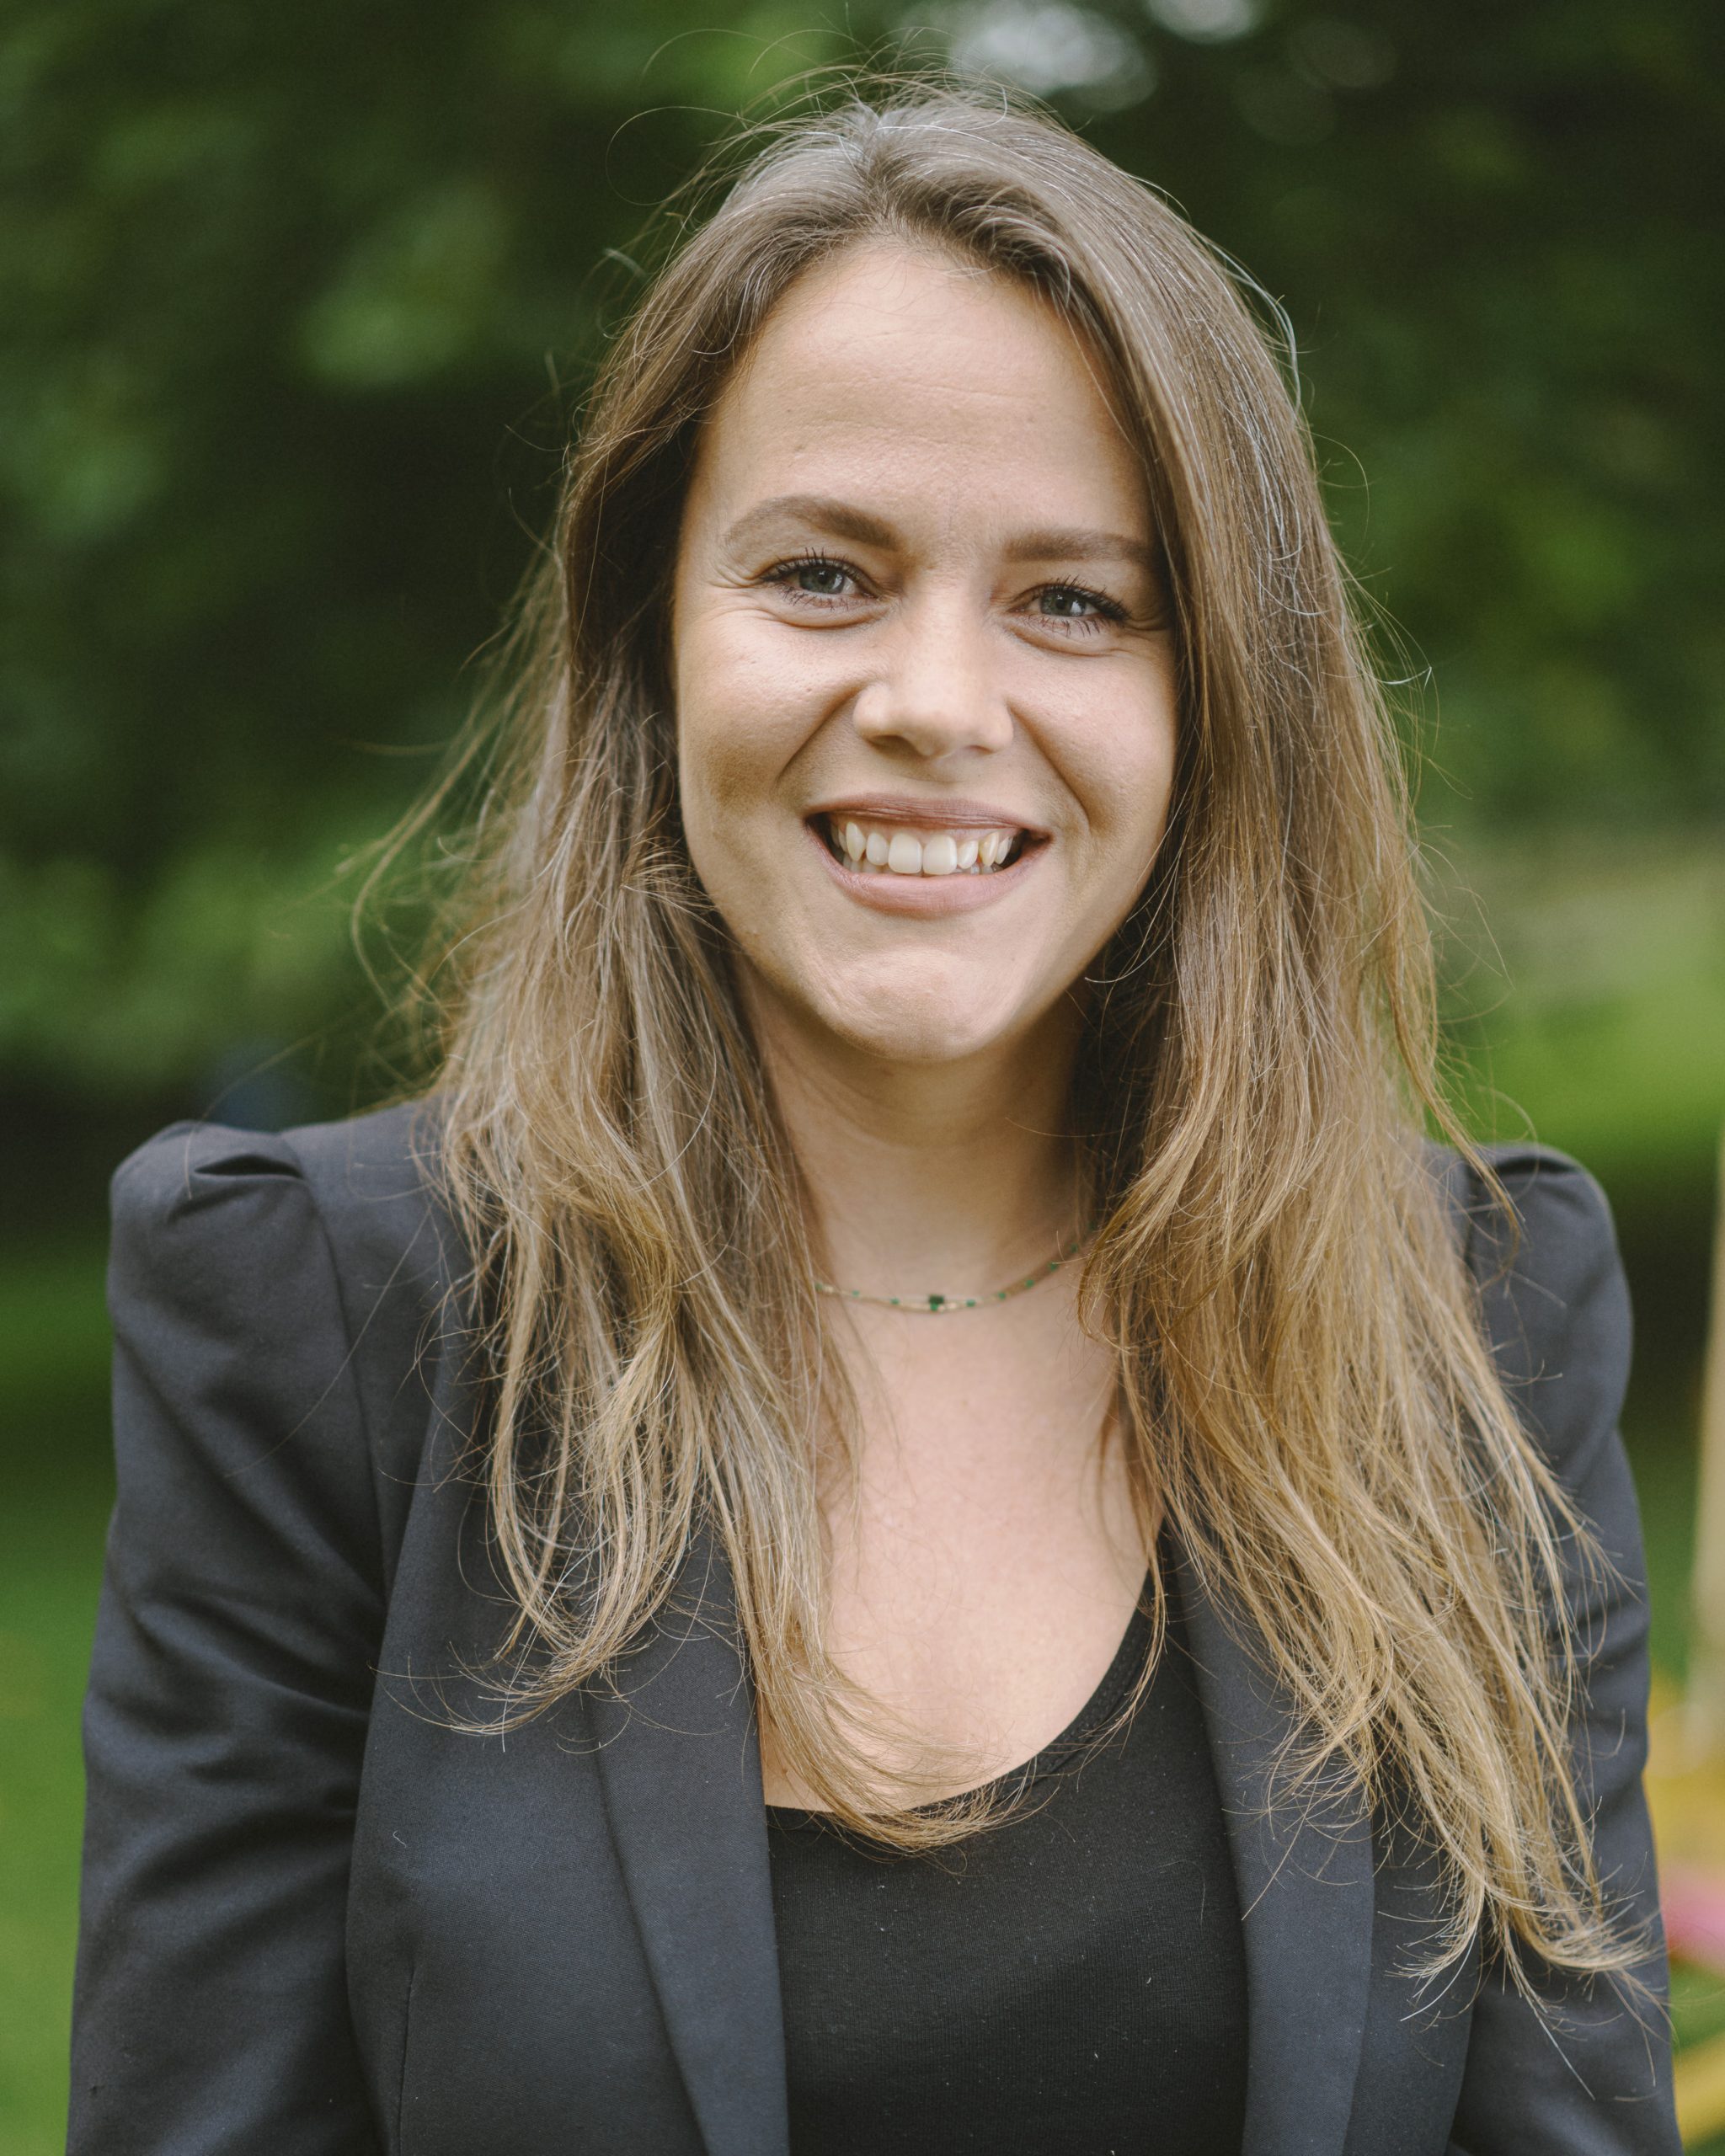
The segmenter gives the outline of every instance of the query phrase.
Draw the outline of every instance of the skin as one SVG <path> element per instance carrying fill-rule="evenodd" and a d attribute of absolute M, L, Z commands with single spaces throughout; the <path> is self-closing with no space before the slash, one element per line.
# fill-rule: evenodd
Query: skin
<path fill-rule="evenodd" d="M 873 1289 L 983 1293 L 1048 1258 L 1081 1224 L 1065 1115 L 1087 968 L 1140 893 L 1166 828 L 1177 739 L 1174 662 L 1141 473 L 1083 345 L 1033 295 L 930 250 L 861 245 L 805 276 L 775 309 L 703 432 L 681 530 L 672 614 L 683 822 L 694 866 L 735 941 L 744 1000 L 806 1177 L 828 1278 Z M 1114 1390 L 1110 1359 L 1077 1326 L 1072 1267 L 1013 1302 L 936 1321 L 863 1306 L 835 1306 L 836 1334 L 863 1411 L 860 1476 L 823 1488 L 833 1548 L 828 1636 L 836 1658 L 902 1726 L 875 1750 L 896 1771 L 944 1759 L 943 1787 L 963 1788 L 1033 1754 L 1076 1713 L 1110 1661 L 1141 1584 L 1146 1556 L 1117 1446 L 1103 1442 Z M 1034 835 L 1021 861 L 993 878 L 864 878 L 837 865 L 820 834 L 822 806 L 870 800 L 899 806 L 862 820 L 940 831 L 960 805 Z M 798 1797 L 763 1728 L 768 1801 Z"/>

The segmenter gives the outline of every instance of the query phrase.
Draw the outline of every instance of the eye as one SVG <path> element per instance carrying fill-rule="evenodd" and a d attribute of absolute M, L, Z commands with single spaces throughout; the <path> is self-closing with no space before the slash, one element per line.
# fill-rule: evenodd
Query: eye
<path fill-rule="evenodd" d="M 1043 619 L 1066 622 L 1080 627 L 1124 622 L 1126 610 L 1104 595 L 1077 584 L 1059 584 L 1043 586 L 1033 596 L 1033 611 Z"/>
<path fill-rule="evenodd" d="M 766 574 L 764 580 L 780 588 L 793 597 L 822 600 L 844 600 L 858 595 L 858 580 L 854 571 L 842 562 L 823 557 L 807 557 L 775 565 Z"/>
<path fill-rule="evenodd" d="M 1039 608 L 1044 614 L 1062 618 L 1081 619 L 1100 616 L 1105 618 L 1119 618 L 1122 611 L 1099 594 L 1076 585 L 1060 584 L 1044 587 L 1038 595 Z"/>

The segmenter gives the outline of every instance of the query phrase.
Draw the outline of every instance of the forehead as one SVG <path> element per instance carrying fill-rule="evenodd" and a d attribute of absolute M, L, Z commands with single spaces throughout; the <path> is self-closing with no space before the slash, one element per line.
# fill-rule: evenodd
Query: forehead
<path fill-rule="evenodd" d="M 804 275 L 774 308 L 721 398 L 704 434 L 697 483 L 732 498 L 749 492 L 913 480 L 920 492 L 1039 493 L 1044 515 L 1060 504 L 1146 520 L 1139 460 L 1112 412 L 1098 358 L 1049 304 L 1029 289 L 929 248 L 888 243 L 859 245 Z"/>

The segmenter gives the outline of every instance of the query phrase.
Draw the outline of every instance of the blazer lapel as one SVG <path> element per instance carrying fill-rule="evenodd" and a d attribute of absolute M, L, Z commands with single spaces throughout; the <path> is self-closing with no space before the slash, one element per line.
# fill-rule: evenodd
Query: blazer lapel
<path fill-rule="evenodd" d="M 709 2156 L 788 2156 L 782 2003 L 752 1695 L 734 1638 L 732 1586 L 722 1555 L 704 1538 L 688 1559 L 670 1610 L 622 1670 L 620 1701 L 589 1694 L 609 1821 L 670 2036 Z M 1187 1562 L 1180 1563 L 1178 1583 L 1231 1845 L 1242 1915 L 1248 1992 L 1247 2114 L 1242 2156 L 1341 2156 L 1348 2126 L 1369 2000 L 1374 1909 L 1371 1825 L 1357 1798 L 1280 1792 L 1275 1769 L 1294 1726 L 1290 1711 Z"/>
<path fill-rule="evenodd" d="M 787 2156 L 788 2140 L 782 2009 L 762 1790 L 751 1690 L 734 1640 L 734 1595 L 729 1569 L 716 1546 L 703 1536 L 686 1562 L 669 1609 L 620 1673 L 620 1701 L 589 1695 L 609 1822 L 670 2040 L 709 2156 Z"/>
<path fill-rule="evenodd" d="M 1188 1561 L 1178 1564 L 1178 1588 L 1231 1849 L 1242 1916 L 1247 1979 L 1247 2087 L 1242 2156 L 1339 2156 L 1347 2134 L 1367 2014 L 1374 1913 L 1371 1824 L 1357 1798 L 1306 1793 L 1295 1799 L 1278 1791 L 1277 1758 L 1295 1727 L 1290 1709 L 1229 1625 Z"/>

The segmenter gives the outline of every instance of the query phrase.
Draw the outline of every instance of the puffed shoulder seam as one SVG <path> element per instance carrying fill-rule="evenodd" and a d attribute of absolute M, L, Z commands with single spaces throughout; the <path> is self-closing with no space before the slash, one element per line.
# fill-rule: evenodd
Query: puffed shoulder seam
<path fill-rule="evenodd" d="M 169 1124 L 145 1140 L 114 1171 L 109 1186 L 115 1226 L 127 1226 L 159 1217 L 166 1220 L 193 1197 L 193 1175 L 211 1174 L 242 1179 L 247 1172 L 304 1180 L 287 1147 L 270 1134 L 239 1130 L 204 1121 L 185 1120 Z"/>
<path fill-rule="evenodd" d="M 1501 1184 L 1519 1231 L 1518 1259 L 1533 1251 L 1547 1256 L 1550 1236 L 1540 1234 L 1541 1217 L 1551 1206 L 1561 1207 L 1589 1220 L 1594 1232 L 1581 1240 L 1589 1258 L 1616 1253 L 1616 1227 L 1610 1203 L 1600 1184 L 1580 1162 L 1560 1150 L 1528 1142 L 1482 1147 L 1482 1155 Z M 1447 1192 L 1462 1233 L 1466 1261 L 1478 1275 L 1504 1250 L 1504 1208 L 1468 1161 L 1451 1148 L 1434 1148 L 1438 1178 Z"/>
<path fill-rule="evenodd" d="M 1586 1196 L 1607 1223 L 1611 1219 L 1609 1201 L 1598 1181 L 1578 1160 L 1557 1149 L 1527 1141 L 1482 1147 L 1482 1155 L 1507 1189 L 1546 1187 L 1556 1191 L 1570 1190 Z"/>
<path fill-rule="evenodd" d="M 1515 1275 L 1565 1303 L 1597 1291 L 1606 1275 L 1616 1277 L 1620 1272 L 1615 1219 L 1608 1198 L 1597 1180 L 1577 1160 L 1551 1149 L 1520 1146 L 1489 1149 L 1486 1155 L 1509 1198 L 1520 1233 L 1512 1257 Z M 1512 1254 L 1500 1241 L 1502 1215 L 1482 1187 L 1474 1219 L 1475 1230 L 1485 1229 L 1487 1242 L 1498 1241 L 1502 1256 Z M 1490 1262 L 1499 1251 L 1482 1251 Z"/>
<path fill-rule="evenodd" d="M 277 1134 L 237 1129 L 206 1122 L 187 1121 L 167 1126 L 135 1150 L 117 1168 L 109 1183 L 115 1241 L 147 1234 L 152 1223 L 170 1223 L 195 1198 L 195 1176 L 228 1187 L 220 1196 L 228 1203 L 241 1198 L 248 1183 L 262 1180 L 296 1184 L 314 1223 L 341 1326 L 342 1355 L 338 1374 L 350 1395 L 354 1420 L 364 1452 L 364 1481 L 369 1502 L 369 1544 L 375 1554 L 377 1578 L 383 1579 L 382 1521 L 377 1486 L 377 1456 L 355 1364 L 355 1352 L 334 1240 L 311 1182 L 291 1145 Z"/>
<path fill-rule="evenodd" d="M 1486 1160 L 1503 1187 L 1514 1221 L 1470 1166 L 1456 1159 L 1463 1193 L 1457 1193 L 1466 1227 L 1466 1260 L 1487 1309 L 1497 1312 L 1494 1338 L 1521 1365 L 1514 1380 L 1514 1394 L 1534 1407 L 1551 1464 L 1567 1484 L 1584 1481 L 1612 1437 L 1627 1375 L 1632 1326 L 1613 1216 L 1605 1193 L 1582 1164 L 1555 1149 L 1523 1143 L 1483 1149 Z M 1578 1361 L 1589 1369 L 1584 1382 L 1599 1410 L 1609 1398 L 1611 1412 L 1597 1412 L 1563 1438 L 1569 1417 L 1557 1407 Z"/>
<path fill-rule="evenodd" d="M 1575 1157 L 1558 1149 L 1529 1140 L 1481 1145 L 1479 1154 L 1508 1191 L 1546 1182 L 1555 1186 L 1578 1186 L 1594 1195 L 1601 1207 L 1609 1211 L 1604 1193 L 1595 1178 Z M 1432 1149 L 1443 1170 L 1466 1187 L 1467 1208 L 1489 1204 L 1489 1195 L 1474 1168 L 1454 1148 L 1441 1146 Z"/>

